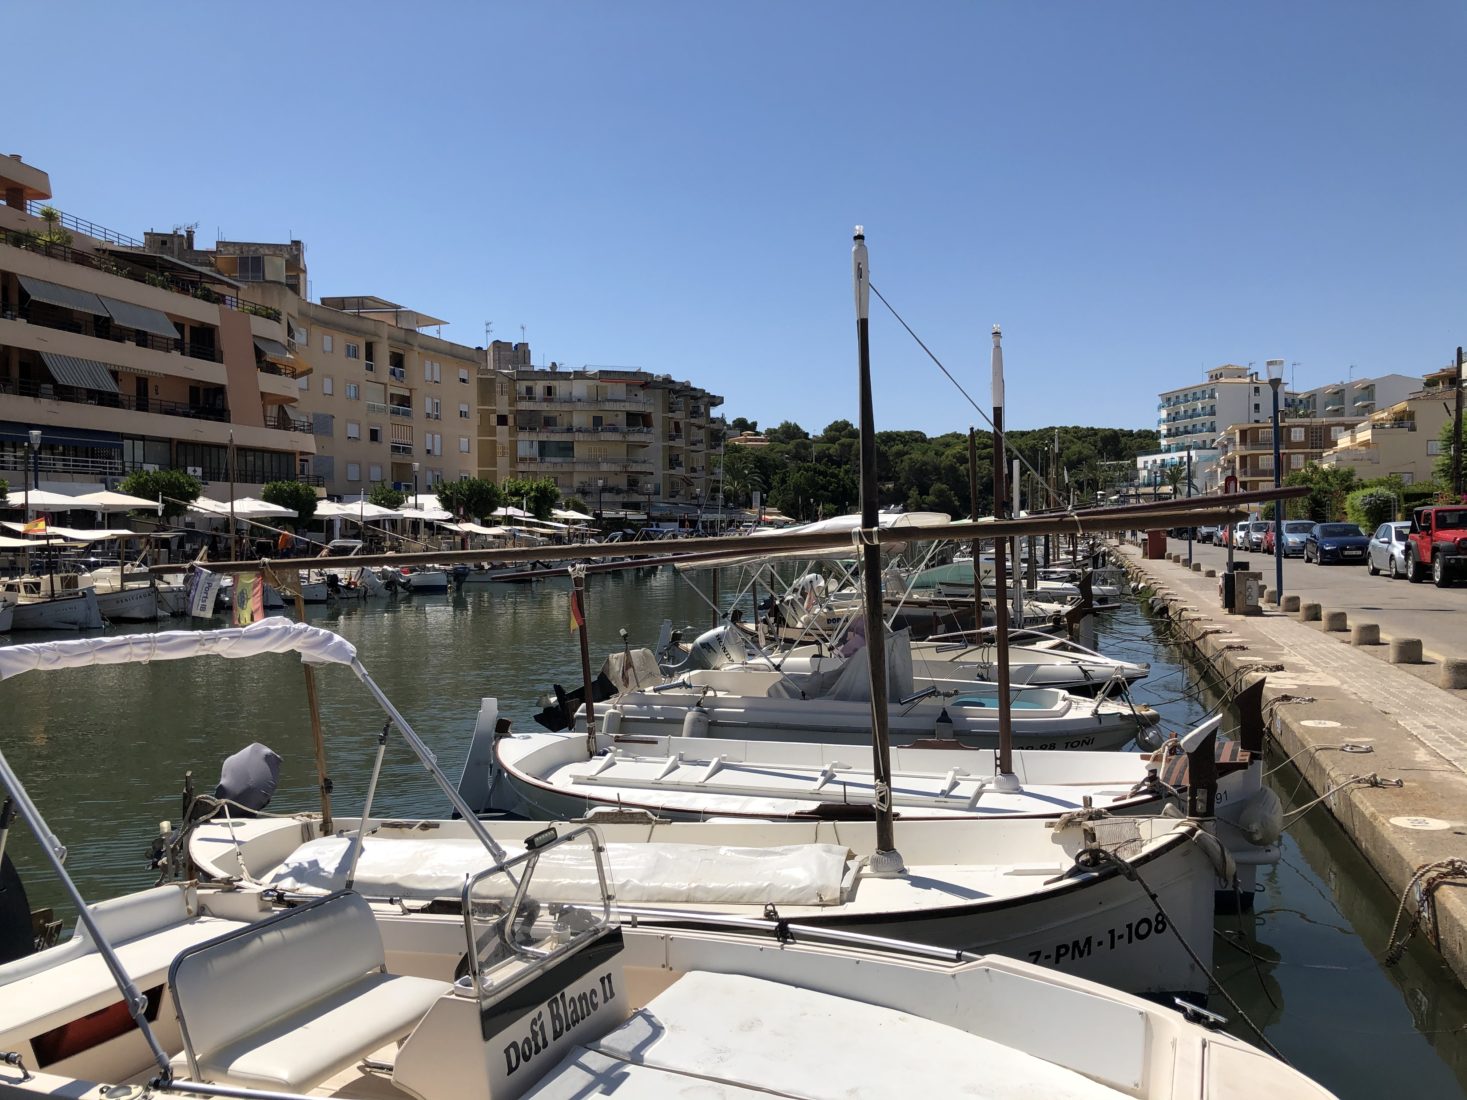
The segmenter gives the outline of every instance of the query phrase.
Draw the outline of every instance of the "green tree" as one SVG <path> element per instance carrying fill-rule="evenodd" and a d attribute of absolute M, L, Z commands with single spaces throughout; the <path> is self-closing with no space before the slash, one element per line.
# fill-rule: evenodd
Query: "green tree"
<path fill-rule="evenodd" d="M 373 486 L 367 496 L 367 501 L 373 505 L 391 510 L 399 510 L 407 500 L 406 494 L 392 487 L 389 483 L 379 482 Z"/>
<path fill-rule="evenodd" d="M 1435 481 L 1445 492 L 1450 493 L 1453 487 L 1452 472 L 1452 453 L 1455 440 L 1455 417 L 1449 417 L 1438 435 L 1439 451 L 1434 464 L 1433 473 Z M 1466 429 L 1463 435 L 1467 435 Z"/>
<path fill-rule="evenodd" d="M 505 502 L 511 505 L 522 506 L 538 519 L 548 519 L 553 509 L 559 501 L 561 494 L 553 479 L 547 478 L 534 479 L 508 478 L 503 482 L 502 489 Z"/>
<path fill-rule="evenodd" d="M 490 515 L 503 504 L 503 495 L 498 485 L 490 481 L 474 477 L 451 482 L 441 482 L 434 488 L 441 507 L 457 515 L 477 520 Z"/>
<path fill-rule="evenodd" d="M 1345 515 L 1345 498 L 1356 486 L 1355 470 L 1347 467 L 1325 466 L 1311 462 L 1301 470 L 1290 471 L 1283 480 L 1285 485 L 1306 487 L 1310 490 L 1307 497 L 1286 502 L 1285 518 L 1306 518 L 1318 522 L 1340 521 Z"/>
<path fill-rule="evenodd" d="M 176 469 L 152 470 L 134 470 L 119 484 L 119 491 L 125 494 L 151 500 L 162 498 L 162 518 L 167 519 L 177 519 L 202 493 L 202 482 L 185 471 Z"/>
<path fill-rule="evenodd" d="M 8 480 L 0 477 L 0 498 L 5 497 L 9 490 Z"/>
<path fill-rule="evenodd" d="M 748 432 L 757 434 L 758 428 L 757 420 L 750 420 L 743 417 L 736 417 L 729 423 L 729 431 L 736 435 Z"/>
<path fill-rule="evenodd" d="M 788 444 L 809 439 L 809 435 L 801 426 L 794 422 L 786 420 L 775 427 L 767 430 L 764 435 L 772 443 Z"/>
<path fill-rule="evenodd" d="M 722 477 L 726 499 L 732 503 L 742 505 L 750 502 L 752 491 L 763 491 L 764 485 L 753 448 L 742 446 L 733 446 L 727 450 L 723 458 Z"/>
<path fill-rule="evenodd" d="M 1363 531 L 1369 533 L 1382 524 L 1392 519 L 1399 502 L 1397 495 L 1380 488 L 1362 488 L 1348 494 L 1345 499 L 1345 513 L 1348 520 L 1360 526 Z"/>
<path fill-rule="evenodd" d="M 277 480 L 264 485 L 261 492 L 261 499 L 280 507 L 290 509 L 298 513 L 298 518 L 285 521 L 298 530 L 305 528 L 315 515 L 318 499 L 313 487 L 297 481 Z"/>

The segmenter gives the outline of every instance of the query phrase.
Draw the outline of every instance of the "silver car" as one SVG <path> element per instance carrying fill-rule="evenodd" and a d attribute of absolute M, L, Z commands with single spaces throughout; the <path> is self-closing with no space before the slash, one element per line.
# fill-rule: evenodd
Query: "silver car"
<path fill-rule="evenodd" d="M 1252 520 L 1247 524 L 1246 549 L 1255 552 L 1263 551 L 1264 536 L 1273 525 L 1269 522 L 1261 520 Z"/>
<path fill-rule="evenodd" d="M 1401 521 L 1381 524 L 1374 533 L 1367 547 L 1367 570 L 1373 576 L 1385 571 L 1391 579 L 1407 576 L 1409 568 L 1406 557 L 1409 522 Z"/>

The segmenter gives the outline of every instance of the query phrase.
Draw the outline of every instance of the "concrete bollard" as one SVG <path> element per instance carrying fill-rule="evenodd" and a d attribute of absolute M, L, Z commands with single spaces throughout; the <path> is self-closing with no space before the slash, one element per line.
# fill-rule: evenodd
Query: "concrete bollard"
<path fill-rule="evenodd" d="M 1467 659 L 1455 658 L 1443 659 L 1440 671 L 1440 687 L 1447 689 L 1454 690 L 1467 688 Z"/>
<path fill-rule="evenodd" d="M 1351 645 L 1356 646 L 1374 646 L 1380 644 L 1380 636 L 1379 625 L 1374 623 L 1355 623 L 1351 629 Z"/>
<path fill-rule="evenodd" d="M 1312 622 L 1321 620 L 1321 605 L 1317 603 L 1307 603 L 1301 605 L 1298 610 L 1298 617 L 1300 622 Z"/>
<path fill-rule="evenodd" d="M 1196 573 L 1202 572 L 1202 566 L 1201 562 L 1194 561 L 1191 567 L 1192 571 Z"/>
<path fill-rule="evenodd" d="M 1264 592 L 1263 597 L 1263 603 L 1274 604 L 1278 603 L 1276 591 L 1271 588 L 1267 588 Z"/>
<path fill-rule="evenodd" d="M 1422 664 L 1422 643 L 1420 639 L 1412 638 L 1395 638 L 1390 641 L 1389 663 L 1396 664 Z"/>
<path fill-rule="evenodd" d="M 1301 604 L 1301 598 L 1297 595 L 1285 595 L 1283 601 L 1282 610 L 1287 613 L 1295 613 L 1299 612 Z"/>
<path fill-rule="evenodd" d="M 1216 578 L 1218 572 L 1214 569 L 1206 569 L 1204 572 L 1204 577 L 1208 579 Z"/>
<path fill-rule="evenodd" d="M 1347 612 L 1342 610 L 1330 610 L 1323 612 L 1323 629 L 1328 632 L 1344 632 L 1348 629 Z"/>

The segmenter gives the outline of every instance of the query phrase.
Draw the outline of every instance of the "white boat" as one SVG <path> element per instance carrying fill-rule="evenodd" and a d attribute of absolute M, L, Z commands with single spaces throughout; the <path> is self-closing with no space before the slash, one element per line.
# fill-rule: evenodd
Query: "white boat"
<path fill-rule="evenodd" d="M 42 576 L 27 575 L 0 581 L 0 599 L 12 606 L 12 630 L 90 630 L 103 628 L 104 624 L 95 592 L 85 574 L 68 573 Z"/>
<path fill-rule="evenodd" d="M 109 622 L 137 622 L 156 621 L 160 616 L 161 609 L 158 589 L 147 571 L 131 570 L 124 571 L 117 566 L 106 566 L 91 570 L 89 575 L 96 594 L 100 614 Z"/>
<path fill-rule="evenodd" d="M 394 582 L 411 593 L 432 593 L 447 592 L 451 586 L 449 573 L 442 569 L 416 570 L 406 567 L 399 570 L 391 570 L 392 575 L 391 579 L 383 577 L 390 584 Z"/>
<path fill-rule="evenodd" d="M 0 596 L 0 634 L 8 633 L 11 630 L 13 621 L 13 609 L 12 605 Z"/>
<path fill-rule="evenodd" d="M 972 1095 L 1002 1098 L 1221 1100 L 1264 1095 L 1281 1100 L 1328 1097 L 1316 1084 L 1262 1052 L 1160 1006 L 1028 962 L 924 947 L 769 912 L 750 918 L 684 904 L 669 911 L 635 901 L 635 884 L 610 861 L 635 842 L 606 842 L 598 828 L 524 826 L 507 850 L 463 804 L 407 721 L 381 693 L 344 639 L 307 625 L 267 619 L 248 628 L 123 636 L 90 642 L 0 647 L 0 680 L 37 669 L 295 651 L 313 663 L 349 665 L 463 817 L 431 852 L 470 869 L 450 883 L 409 849 L 431 830 L 405 830 L 371 818 L 375 768 L 361 817 L 368 827 L 311 841 L 309 820 L 236 819 L 237 839 L 212 853 L 234 865 L 225 883 L 176 882 L 89 906 L 62 863 L 64 849 L 0 752 L 0 779 L 79 916 L 75 934 L 65 943 L 0 964 L 0 1092 L 20 1096 L 414 1097 L 418 1100 L 502 1100 L 599 1095 L 820 1096 Z M 1039 953 L 1139 959 L 1173 932 L 1150 911 L 1117 927 L 1091 909 L 1087 942 L 1025 929 Z M 308 887 L 270 891 L 238 871 L 264 868 L 314 842 L 315 866 L 358 887 L 314 896 Z M 1165 906 L 1182 904 L 1165 869 L 1171 855 L 1201 850 L 1181 833 L 1192 824 L 1173 821 L 1128 858 Z M 1113 867 L 1097 866 L 1046 888 L 1077 898 L 1126 883 Z M 901 885 L 856 874 L 850 884 L 878 907 Z M 701 883 L 700 863 L 670 862 L 660 888 Z M 844 833 L 830 846 L 801 844 L 802 854 L 850 864 Z M 436 898 L 446 887 L 449 904 L 417 905 L 403 891 Z M 739 887 L 739 865 L 719 862 L 723 880 Z M 391 882 L 394 898 L 372 898 L 377 880 Z M 345 844 L 345 864 L 320 847 Z"/>
<path fill-rule="evenodd" d="M 786 671 L 752 667 L 692 669 L 666 684 L 623 691 L 604 704 L 607 718 L 622 734 L 655 736 L 671 734 L 785 741 L 869 742 L 871 727 L 869 660 L 863 647 L 828 671 L 802 676 Z M 916 687 L 908 638 L 902 633 L 887 638 L 891 734 L 912 738 L 955 738 L 967 748 L 997 747 L 999 707 L 996 683 L 957 681 L 940 686 Z M 1148 707 L 1074 695 L 1054 688 L 1011 687 L 1013 745 L 1033 749 L 1114 749 L 1132 742 L 1139 728 L 1154 724 L 1158 716 Z M 567 727 L 562 709 L 546 710 L 542 724 L 553 730 Z M 584 708 L 576 710 L 571 728 L 584 729 Z M 627 682 L 615 671 L 609 677 L 613 684 Z"/>

